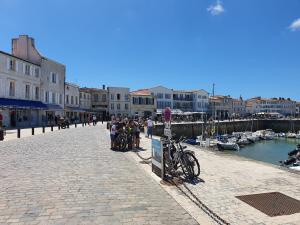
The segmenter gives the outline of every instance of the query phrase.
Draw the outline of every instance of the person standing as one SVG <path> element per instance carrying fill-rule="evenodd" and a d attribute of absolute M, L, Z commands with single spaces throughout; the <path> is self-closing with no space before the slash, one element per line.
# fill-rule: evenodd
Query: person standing
<path fill-rule="evenodd" d="M 93 126 L 96 126 L 97 122 L 97 120 L 96 115 L 93 115 L 92 118 L 93 122 Z"/>
<path fill-rule="evenodd" d="M 148 118 L 147 123 L 147 137 L 151 138 L 152 140 L 153 126 L 153 122 L 151 118 Z"/>
<path fill-rule="evenodd" d="M 110 133 L 111 143 L 111 150 L 114 150 L 115 148 L 115 143 L 116 135 L 117 127 L 115 122 L 114 121 L 111 127 Z"/>

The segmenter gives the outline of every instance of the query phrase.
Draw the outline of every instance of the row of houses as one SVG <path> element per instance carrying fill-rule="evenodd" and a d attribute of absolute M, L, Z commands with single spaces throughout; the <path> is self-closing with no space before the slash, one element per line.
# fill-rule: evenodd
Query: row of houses
<path fill-rule="evenodd" d="M 235 99 L 229 96 L 210 96 L 208 92 L 202 89 L 196 90 L 176 90 L 161 86 L 132 91 L 128 88 L 124 87 L 107 87 L 104 85 L 100 88 L 89 88 L 66 82 L 66 67 L 62 64 L 44 56 L 36 49 L 34 39 L 26 35 L 20 35 L 19 37 L 12 40 L 12 53 L 8 53 L 0 51 L 0 113 L 3 119 L 2 124 L 8 127 L 20 127 L 37 126 L 43 124 L 54 123 L 58 117 L 63 116 L 73 121 L 81 122 L 86 121 L 93 115 L 97 116 L 99 120 L 108 119 L 113 115 L 118 116 L 133 116 L 146 117 L 160 115 L 166 107 L 170 107 L 175 114 L 185 114 L 196 113 L 205 114 L 209 117 L 213 117 L 217 119 L 224 119 L 262 112 L 270 113 L 275 112 L 285 115 L 299 115 L 299 104 L 290 99 L 278 98 L 269 99 L 258 97 L 245 101 L 241 98 Z"/>

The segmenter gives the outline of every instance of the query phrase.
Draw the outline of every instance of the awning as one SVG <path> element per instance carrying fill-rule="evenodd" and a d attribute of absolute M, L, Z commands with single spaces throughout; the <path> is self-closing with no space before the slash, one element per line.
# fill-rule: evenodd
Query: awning
<path fill-rule="evenodd" d="M 0 98 L 0 107 L 7 108 L 11 108 L 28 109 L 47 109 L 47 105 L 39 101 L 35 101 L 27 100 L 16 99 Z"/>
<path fill-rule="evenodd" d="M 47 110 L 64 110 L 60 105 L 52 104 L 47 104 L 46 107 Z"/>

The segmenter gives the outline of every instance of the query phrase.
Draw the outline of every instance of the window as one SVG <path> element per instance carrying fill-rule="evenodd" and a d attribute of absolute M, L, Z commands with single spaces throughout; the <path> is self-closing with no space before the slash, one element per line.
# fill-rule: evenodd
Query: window
<path fill-rule="evenodd" d="M 78 96 L 76 96 L 75 99 L 75 104 L 78 105 Z"/>
<path fill-rule="evenodd" d="M 69 95 L 66 95 L 66 104 L 69 104 Z"/>
<path fill-rule="evenodd" d="M 126 102 L 125 106 L 125 110 L 128 110 L 128 104 Z"/>
<path fill-rule="evenodd" d="M 127 94 L 125 94 L 125 101 L 129 101 L 129 95 Z"/>
<path fill-rule="evenodd" d="M 49 101 L 49 92 L 47 90 L 45 93 L 45 102 L 48 103 Z"/>
<path fill-rule="evenodd" d="M 74 102 L 74 96 L 71 96 L 71 103 L 73 106 Z"/>
<path fill-rule="evenodd" d="M 163 95 L 164 97 L 163 93 L 157 93 L 157 98 L 159 99 L 163 99 Z"/>
<path fill-rule="evenodd" d="M 95 102 L 98 102 L 99 98 L 98 99 L 98 94 L 94 94 L 93 97 Z"/>
<path fill-rule="evenodd" d="M 121 99 L 121 95 L 119 94 L 117 94 L 117 100 L 120 100 Z"/>
<path fill-rule="evenodd" d="M 55 104 L 56 104 L 56 94 L 54 93 L 52 93 L 52 103 Z"/>
<path fill-rule="evenodd" d="M 51 75 L 51 81 L 52 83 L 56 83 L 57 81 L 57 74 L 52 72 Z"/>
<path fill-rule="evenodd" d="M 114 100 L 114 94 L 111 94 L 111 100 Z"/>
<path fill-rule="evenodd" d="M 10 97 L 14 97 L 15 95 L 15 82 L 14 81 L 10 81 L 9 90 L 9 95 Z"/>
<path fill-rule="evenodd" d="M 30 65 L 26 64 L 25 65 L 25 73 L 26 75 L 30 75 Z"/>
<path fill-rule="evenodd" d="M 84 99 L 86 99 L 86 94 L 82 95 L 84 96 Z"/>
<path fill-rule="evenodd" d="M 165 99 L 171 99 L 171 94 L 165 94 Z"/>
<path fill-rule="evenodd" d="M 118 102 L 117 106 L 117 110 L 120 110 L 120 104 Z"/>
<path fill-rule="evenodd" d="M 80 99 L 82 99 L 82 93 L 80 93 Z"/>
<path fill-rule="evenodd" d="M 38 100 L 39 100 L 39 87 L 36 87 L 35 90 L 35 99 Z"/>
<path fill-rule="evenodd" d="M 25 85 L 25 98 L 28 99 L 30 98 L 30 85 Z"/>
<path fill-rule="evenodd" d="M 34 73 L 36 78 L 37 77 L 38 78 L 40 74 L 40 69 L 39 68 L 35 68 Z"/>
<path fill-rule="evenodd" d="M 59 97 L 59 104 L 62 104 L 62 94 L 60 94 Z"/>
<path fill-rule="evenodd" d="M 15 59 L 9 59 L 8 64 L 8 69 L 13 71 L 17 71 L 17 63 Z"/>
<path fill-rule="evenodd" d="M 103 94 L 102 97 L 102 102 L 106 102 L 106 94 Z"/>
<path fill-rule="evenodd" d="M 111 106 L 111 110 L 114 110 L 114 104 L 112 102 Z"/>

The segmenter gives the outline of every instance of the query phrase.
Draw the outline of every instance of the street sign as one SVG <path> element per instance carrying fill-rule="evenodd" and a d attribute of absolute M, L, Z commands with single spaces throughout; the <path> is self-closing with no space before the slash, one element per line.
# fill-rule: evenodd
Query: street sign
<path fill-rule="evenodd" d="M 170 138 L 172 137 L 171 129 L 169 128 L 165 128 L 164 131 L 164 135 Z"/>
<path fill-rule="evenodd" d="M 163 179 L 164 175 L 163 166 L 163 149 L 162 142 L 159 140 L 153 138 L 152 141 L 152 172 L 156 173 L 155 174 Z"/>

